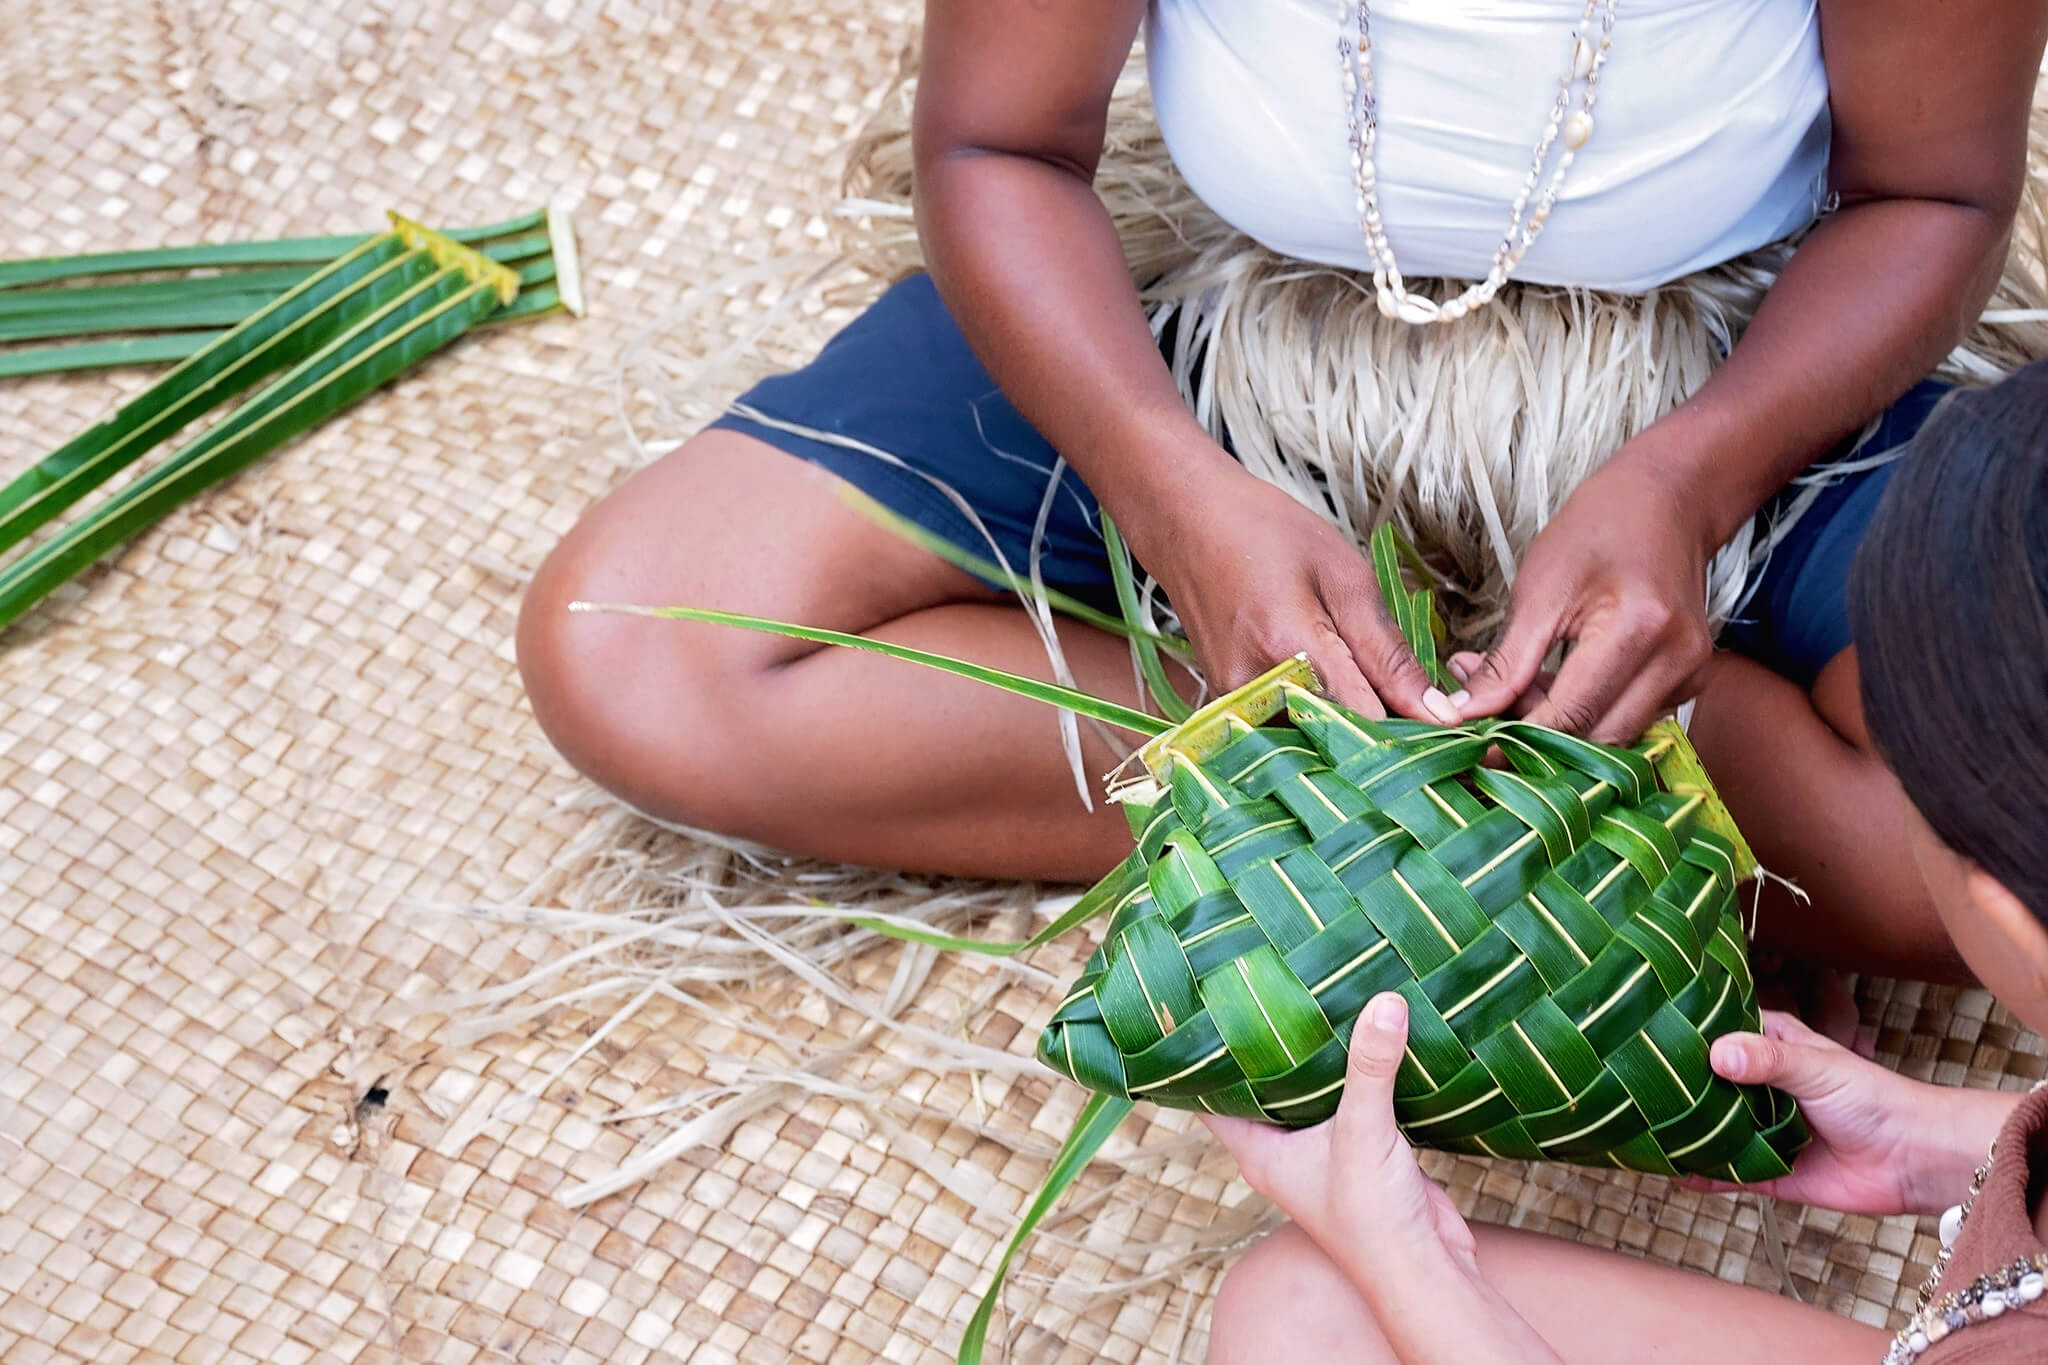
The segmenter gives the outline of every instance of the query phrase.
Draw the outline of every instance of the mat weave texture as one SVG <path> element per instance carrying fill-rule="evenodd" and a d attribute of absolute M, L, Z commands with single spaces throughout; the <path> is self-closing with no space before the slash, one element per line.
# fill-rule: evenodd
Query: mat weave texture
<path fill-rule="evenodd" d="M 521 696 L 509 643 L 521 586 L 555 537 L 641 458 L 616 421 L 676 437 L 693 411 L 618 380 L 621 355 L 646 332 L 663 337 L 668 378 L 742 343 L 793 276 L 777 263 L 828 247 L 836 163 L 897 66 L 913 7 L 852 0 L 551 0 L 551 4 L 0 0 L 0 213 L 14 254 L 376 229 L 387 206 L 443 222 L 491 222 L 556 196 L 576 213 L 594 315 L 481 334 L 158 527 L 0 640 L 0 1359 L 205 1362 L 937 1360 L 1083 1096 L 1034 1067 L 1028 1048 L 1084 948 L 1050 947 L 1026 965 L 925 959 L 916 1003 L 884 1038 L 851 1007 L 902 980 L 889 953 L 839 960 L 833 977 L 762 985 L 717 1019 L 658 990 L 672 956 L 621 948 L 615 973 L 646 992 L 640 1008 L 589 1046 L 610 1007 L 566 1001 L 487 1034 L 427 1000 L 511 981 L 593 939 L 552 920 L 466 914 L 561 872 L 677 869 L 734 900 L 786 898 L 818 870 L 743 856 L 603 813 L 541 739 Z M 1185 1114 L 1158 1114 L 1112 1145 L 1028 1257 L 997 1332 L 1017 1360 L 1196 1358 L 1221 1248 L 1243 1243 L 1265 1217 Z M 1638 1177 L 1431 1157 L 1462 1210 L 1767 1285 L 1753 1208 Z M 1882 1052 L 1942 1081 L 2021 1084 L 2043 1074 L 2042 1047 L 1976 995 L 1877 985 L 1863 999 Z M 1931 1230 L 1910 1220 L 1795 1215 L 1791 1271 L 1810 1296 L 1874 1322 L 1903 1305 L 1932 1253 Z M 686 1095 L 746 1095 L 744 1058 L 833 1057 L 638 1184 L 572 1210 L 562 1196 L 672 1132 Z M 10 468 L 51 448 L 146 382 L 134 374 L 13 384 L 0 391 L 0 461 Z M 973 1042 L 978 1071 L 935 1075 L 902 1058 L 906 1031 Z M 832 315 L 795 307 L 764 341 L 772 359 L 817 343 Z M 957 894 L 882 878 L 877 894 Z"/>

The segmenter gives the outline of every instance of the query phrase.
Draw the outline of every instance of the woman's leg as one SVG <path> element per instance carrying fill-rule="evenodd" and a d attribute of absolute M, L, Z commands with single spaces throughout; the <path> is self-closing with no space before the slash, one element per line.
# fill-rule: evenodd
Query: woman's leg
<path fill-rule="evenodd" d="M 1045 650 L 1023 612 L 973 579 L 851 509 L 841 479 L 749 436 L 714 428 L 640 472 L 587 513 L 541 567 L 521 608 L 518 660 L 539 723 L 572 765 L 648 814 L 821 857 L 933 873 L 1087 882 L 1103 874 L 1130 846 L 1124 816 L 1102 803 L 1098 778 L 1123 756 L 1089 722 L 1080 724 L 1083 759 L 1097 803 L 1092 814 L 1081 804 L 1050 707 L 904 662 L 710 625 L 569 611 L 572 600 L 720 608 L 890 639 L 1035 676 L 1051 677 Z M 1062 624 L 1059 638 L 1080 688 L 1133 705 L 1137 695 L 1126 644 L 1092 628 Z"/>
<path fill-rule="evenodd" d="M 1810 692 L 1753 661 L 1734 654 L 1718 655 L 1691 722 L 1691 737 L 1751 846 L 1766 869 L 1795 881 L 1812 900 L 1804 904 L 1780 886 L 1765 886 L 1758 916 L 1758 945 L 1836 968 L 1942 982 L 1969 983 L 1971 978 L 1941 927 L 1906 844 L 1905 799 L 1871 744 L 1862 719 L 1854 647 L 1841 651 L 1821 669 Z"/>
<path fill-rule="evenodd" d="M 1625 1255 L 1513 1230 L 1476 1225 L 1480 1266 L 1490 1281 L 1569 1365 L 1722 1365 L 1730 1361 L 1785 1361 L 1808 1365 L 1865 1365 L 1882 1357 L 1887 1339 L 1881 1331 L 1783 1298 Z M 1365 1365 L 1397 1365 L 1360 1296 L 1338 1268 L 1292 1223 L 1254 1247 L 1229 1271 L 1214 1308 L 1208 1358 L 1215 1365 L 1268 1365 L 1275 1357 Z"/>

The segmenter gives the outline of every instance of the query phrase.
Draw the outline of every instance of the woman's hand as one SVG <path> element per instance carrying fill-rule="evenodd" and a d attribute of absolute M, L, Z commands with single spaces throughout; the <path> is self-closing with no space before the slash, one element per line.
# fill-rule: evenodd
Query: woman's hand
<path fill-rule="evenodd" d="M 1761 1034 L 1731 1034 L 1715 1040 L 1710 1057 L 1717 1074 L 1737 1083 L 1774 1086 L 1797 1098 L 1814 1139 L 1785 1178 L 1748 1187 L 1690 1179 L 1693 1188 L 1724 1190 L 1749 1189 L 1841 1211 L 1879 1214 L 1936 1212 L 1962 1198 L 1974 1166 L 1981 1161 L 2000 1125 L 2022 1096 L 2013 1093 L 1963 1090 L 1912 1081 L 1861 1057 L 1806 1027 L 1791 1015 L 1766 1010 Z"/>
<path fill-rule="evenodd" d="M 1450 662 L 1466 678 L 1465 718 L 1524 711 L 1531 721 L 1608 743 L 1632 744 L 1653 719 L 1692 694 L 1713 647 L 1706 609 L 1706 573 L 1717 543 L 1684 484 L 1643 445 L 1632 443 L 1580 486 L 1532 543 L 1517 573 L 1507 627 L 1495 648 L 1484 656 L 1461 654 Z M 1561 640 L 1573 644 L 1553 679 L 1539 675 L 1547 653 Z"/>
<path fill-rule="evenodd" d="M 1386 992 L 1368 1003 L 1354 1030 L 1341 1104 L 1331 1120 L 1313 1128 L 1291 1132 L 1237 1118 L 1205 1116 L 1203 1120 L 1233 1154 L 1247 1182 L 1286 1212 L 1357 1287 L 1396 1354 L 1408 1365 L 1557 1362 L 1557 1355 L 1481 1276 L 1473 1234 L 1444 1191 L 1424 1174 L 1392 1118 L 1393 1088 L 1406 1044 L 1407 1006 L 1401 995 Z"/>
<path fill-rule="evenodd" d="M 1214 689 L 1228 692 L 1296 653 L 1307 653 L 1330 696 L 1370 717 L 1392 712 L 1455 724 L 1460 710 L 1430 683 L 1386 608 L 1371 564 L 1340 530 L 1274 486 L 1229 463 L 1208 467 L 1196 486 L 1179 488 L 1170 515 L 1122 525 L 1140 559 L 1164 587 Z"/>
<path fill-rule="evenodd" d="M 1840 204 L 1803 238 L 1723 364 L 1687 401 L 1639 434 L 1578 490 L 1529 548 L 1502 643 L 1482 661 L 1467 659 L 1468 716 L 1503 712 L 1525 698 L 1553 642 L 1577 643 L 1545 695 L 1530 696 L 1534 720 L 1625 743 L 1664 707 L 1689 695 L 1708 646 L 1703 600 L 1707 558 L 1775 492 L 1929 372 L 1974 325 L 2006 262 L 2008 237 L 2027 181 L 2029 115 L 2048 31 L 2048 5 L 2000 0 L 1953 0 L 1940 12 L 1942 32 L 1971 35 L 1968 42 L 1929 45 L 1929 10 L 1918 0 L 1819 0 L 1830 117 L 1829 188 Z M 1896 95 L 1910 79 L 1914 98 Z"/>

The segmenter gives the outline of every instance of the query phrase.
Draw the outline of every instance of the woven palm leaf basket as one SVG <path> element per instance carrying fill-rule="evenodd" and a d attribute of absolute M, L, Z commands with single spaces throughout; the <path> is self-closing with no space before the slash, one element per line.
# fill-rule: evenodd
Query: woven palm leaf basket
<path fill-rule="evenodd" d="M 1453 1151 L 1755 1181 L 1781 1176 L 1806 1136 L 1795 1106 L 1780 1094 L 1721 1081 L 1707 1062 L 1711 1039 L 1759 1022 L 1736 900 L 1737 846 L 1708 827 L 1710 792 L 1667 790 L 1656 760 L 1683 761 L 1679 740 L 1666 731 L 1635 750 L 1612 749 L 1516 720 L 1449 728 L 1407 720 L 1370 721 L 1318 696 L 1306 662 L 1293 660 L 1151 741 L 1142 752 L 1148 775 L 1122 793 L 1138 840 L 1135 852 L 1090 895 L 1115 907 L 1102 943 L 1044 1031 L 1037 1052 L 1049 1066 L 1101 1093 L 1302 1127 L 1330 1117 L 1341 1092 L 1351 1025 L 1373 994 L 1397 989 L 1410 1002 L 1410 1039 L 1396 1088 L 1396 1116 L 1413 1142 Z"/>
<path fill-rule="evenodd" d="M 1128 558 L 1105 521 L 1127 633 L 1167 720 L 1056 685 L 883 641 L 713 610 L 579 605 L 749 628 L 894 656 L 977 679 L 1151 737 L 1134 755 L 1142 772 L 1110 788 L 1129 816 L 1136 845 L 1122 863 L 1030 941 L 992 945 L 864 918 L 857 923 L 910 941 L 1006 954 L 1032 948 L 1106 915 L 1103 937 L 1038 1038 L 1039 1060 L 1094 1091 L 1010 1244 L 961 1342 L 960 1360 L 976 1361 L 1006 1270 L 1018 1247 L 1138 1100 L 1301 1128 L 1330 1118 L 1340 1101 L 1353 1025 L 1374 994 L 1398 990 L 1410 1005 L 1409 1041 L 1395 1087 L 1395 1119 L 1414 1144 L 1453 1152 L 1755 1182 L 1784 1176 L 1809 1134 L 1789 1095 L 1720 1079 L 1708 1061 L 1712 1039 L 1760 1025 L 1735 888 L 1758 867 L 1677 722 L 1662 721 L 1634 748 L 1608 747 L 1518 719 L 1452 725 L 1364 717 L 1325 698 L 1304 655 L 1193 711 L 1159 685 L 1158 644 L 1135 613 Z M 1414 557 L 1386 525 L 1372 536 L 1373 561 L 1389 610 L 1426 670 L 1441 683 L 1440 622 L 1429 590 L 1407 588 L 1399 566 Z"/>

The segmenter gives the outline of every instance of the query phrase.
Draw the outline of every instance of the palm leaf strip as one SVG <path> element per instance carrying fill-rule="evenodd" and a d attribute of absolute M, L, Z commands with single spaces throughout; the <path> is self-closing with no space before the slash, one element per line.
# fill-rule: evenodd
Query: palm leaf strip
<path fill-rule="evenodd" d="M 840 490 L 841 501 L 863 517 L 974 576 L 1022 595 L 1031 595 L 1071 619 L 1121 637 L 1147 636 L 1156 648 L 1191 662 L 1194 650 L 1183 638 L 1157 633 L 1148 624 L 1104 611 L 1051 586 L 1036 585 L 1028 578 L 972 552 L 890 510 L 850 484 Z"/>
<path fill-rule="evenodd" d="M 1168 719 L 1177 722 L 1186 720 L 1195 710 L 1177 692 L 1167 675 L 1158 638 L 1152 631 L 1138 596 L 1132 557 L 1112 519 L 1105 513 L 1101 513 L 1101 527 L 1115 594 L 1141 678 L 1153 702 Z"/>
<path fill-rule="evenodd" d="M 48 345 L 12 345 L 0 350 L 0 378 L 177 361 L 193 356 L 271 302 L 313 277 L 331 261 L 373 239 L 365 236 L 295 238 L 280 242 L 229 243 L 0 263 L 0 343 L 64 340 Z M 584 306 L 573 229 L 566 214 L 545 208 L 503 223 L 444 234 L 513 269 L 519 277 L 521 296 L 487 320 L 492 324 L 519 321 L 564 309 L 580 317 Z M 179 273 L 109 284 L 71 283 L 106 276 L 202 269 L 220 270 L 214 274 Z"/>
<path fill-rule="evenodd" d="M 154 271 L 277 265 L 321 266 L 352 251 L 379 234 L 356 233 L 246 242 L 205 243 L 162 248 L 0 261 L 0 290 L 100 275 L 128 275 Z M 459 243 L 476 246 L 495 239 L 525 235 L 547 226 L 549 211 L 543 207 L 495 224 L 445 230 L 441 235 Z"/>
<path fill-rule="evenodd" d="M 240 470 L 373 390 L 515 298 L 518 278 L 508 268 L 394 215 L 395 231 L 363 242 L 93 428 L 0 491 L 0 548 L 16 543 L 114 472 L 138 458 L 187 423 L 268 375 L 284 371 L 225 417 L 85 516 L 0 569 L 0 629 L 15 620 L 58 585 L 193 495 Z"/>

